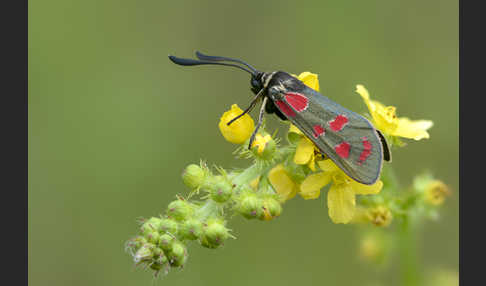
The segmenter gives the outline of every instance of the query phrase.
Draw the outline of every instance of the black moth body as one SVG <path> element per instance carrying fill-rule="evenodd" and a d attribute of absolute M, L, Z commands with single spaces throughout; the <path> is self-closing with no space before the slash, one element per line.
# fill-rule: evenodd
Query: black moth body
<path fill-rule="evenodd" d="M 251 74 L 251 89 L 255 96 L 247 109 L 241 114 L 230 121 L 228 125 L 253 109 L 258 101 L 262 100 L 258 122 L 250 139 L 250 147 L 262 122 L 264 113 L 275 113 L 281 120 L 288 120 L 297 127 L 316 145 L 319 150 L 329 158 L 345 173 L 350 177 L 360 183 L 370 185 L 375 183 L 380 175 L 383 160 L 390 161 L 390 152 L 384 136 L 364 117 L 352 111 L 345 108 L 305 85 L 304 83 L 286 72 L 280 71 L 268 73 L 258 71 L 248 64 L 240 60 L 230 58 L 209 56 L 196 52 L 199 60 L 185 59 L 169 56 L 174 63 L 181 65 L 198 65 L 207 64 L 232 66 L 245 70 Z M 246 67 L 226 62 L 237 62 Z"/>

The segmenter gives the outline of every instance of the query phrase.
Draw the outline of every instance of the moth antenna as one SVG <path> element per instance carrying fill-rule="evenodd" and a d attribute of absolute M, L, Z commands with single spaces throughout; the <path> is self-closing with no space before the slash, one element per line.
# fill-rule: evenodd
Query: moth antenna
<path fill-rule="evenodd" d="M 217 56 L 211 56 L 200 53 L 202 52 L 196 51 L 195 53 L 197 58 L 201 60 L 210 61 L 225 61 L 236 62 L 244 65 L 254 72 L 255 74 L 258 73 L 258 69 L 257 71 L 254 67 L 247 63 L 241 60 L 232 58 Z"/>
<path fill-rule="evenodd" d="M 251 149 L 252 144 L 254 140 L 258 130 L 260 127 L 262 123 L 265 110 L 265 106 L 267 102 L 268 98 L 269 97 L 264 97 L 263 102 L 261 106 L 259 115 L 258 122 L 250 138 L 248 149 Z"/>
<path fill-rule="evenodd" d="M 241 117 L 245 114 L 251 111 L 254 107 L 261 94 L 263 91 L 263 89 L 261 89 L 261 91 L 256 95 L 255 96 L 252 100 L 248 108 L 247 108 L 240 114 L 228 122 L 227 125 L 228 126 Z"/>
<path fill-rule="evenodd" d="M 253 72 L 245 68 L 235 64 L 206 61 L 183 58 L 179 58 L 171 55 L 168 55 L 169 59 L 176 64 L 184 66 L 205 65 L 219 65 L 236 67 L 249 73 L 252 75 L 256 75 Z"/>

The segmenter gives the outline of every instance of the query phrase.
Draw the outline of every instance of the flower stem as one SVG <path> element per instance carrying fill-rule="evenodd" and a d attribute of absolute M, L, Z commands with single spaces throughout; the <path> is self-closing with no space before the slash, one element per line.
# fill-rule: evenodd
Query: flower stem
<path fill-rule="evenodd" d="M 403 286 L 415 286 L 420 285 L 420 274 L 419 270 L 418 259 L 416 229 L 413 224 L 410 217 L 406 215 L 401 222 L 399 226 L 400 227 L 399 234 L 399 246 L 400 250 L 399 257 L 400 255 L 402 282 Z"/>

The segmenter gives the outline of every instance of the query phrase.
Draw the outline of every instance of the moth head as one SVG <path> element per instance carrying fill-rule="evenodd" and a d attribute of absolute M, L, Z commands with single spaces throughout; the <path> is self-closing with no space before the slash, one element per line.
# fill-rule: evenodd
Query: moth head
<path fill-rule="evenodd" d="M 259 72 L 253 75 L 252 74 L 250 84 L 251 82 L 251 89 L 253 93 L 257 94 L 263 88 L 264 88 L 264 78 L 265 73 L 261 72 Z"/>

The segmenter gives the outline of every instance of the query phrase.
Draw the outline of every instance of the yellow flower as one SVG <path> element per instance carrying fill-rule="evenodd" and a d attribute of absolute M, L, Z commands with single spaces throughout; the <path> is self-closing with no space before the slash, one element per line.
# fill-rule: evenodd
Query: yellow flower
<path fill-rule="evenodd" d="M 283 201 L 293 198 L 299 190 L 299 186 L 292 180 L 290 176 L 284 168 L 282 164 L 279 164 L 269 171 L 268 178 L 271 184 L 276 191 L 280 196 Z"/>
<path fill-rule="evenodd" d="M 330 189 L 327 196 L 328 211 L 331 219 L 334 223 L 349 223 L 355 214 L 356 206 L 355 195 L 376 194 L 381 191 L 383 184 L 381 180 L 372 185 L 367 185 L 361 184 L 355 181 L 348 176 L 329 159 L 316 162 L 323 171 L 307 176 L 301 184 L 299 194 L 305 199 L 315 199 L 319 197 L 322 188 L 332 182 Z"/>
<path fill-rule="evenodd" d="M 227 141 L 237 144 L 241 144 L 245 142 L 251 135 L 254 129 L 254 122 L 252 118 L 247 114 L 238 119 L 228 126 L 227 123 L 234 118 L 239 115 L 243 112 L 236 104 L 233 104 L 230 110 L 227 111 L 221 116 L 219 124 L 219 128 L 222 134 Z"/>
<path fill-rule="evenodd" d="M 255 139 L 252 144 L 252 148 L 255 147 L 257 148 L 257 152 L 260 154 L 263 152 L 268 142 L 272 140 L 271 136 L 268 134 L 264 136 L 263 136 L 260 134 L 256 134 Z"/>
<path fill-rule="evenodd" d="M 368 92 L 363 85 L 356 85 L 356 92 L 362 97 L 368 108 L 374 122 L 375 127 L 388 135 L 412 139 L 419 140 L 430 137 L 427 130 L 433 126 L 433 122 L 429 120 L 411 120 L 405 117 L 398 118 L 396 115 L 396 108 L 393 106 L 385 106 L 377 101 L 371 100 Z"/>
<path fill-rule="evenodd" d="M 322 158 L 319 150 L 310 139 L 305 136 L 298 128 L 291 124 L 288 133 L 294 133 L 300 136 L 300 138 L 296 148 L 296 151 L 293 159 L 295 164 L 302 165 L 307 165 L 312 171 L 316 171 L 315 164 L 316 159 Z"/>
<path fill-rule="evenodd" d="M 436 206 L 441 205 L 444 201 L 446 197 L 447 196 L 451 193 L 448 187 L 442 181 L 436 180 L 434 180 L 427 184 L 427 185 L 425 189 L 425 201 L 430 204 Z"/>
<path fill-rule="evenodd" d="M 256 134 L 255 139 L 252 144 L 252 148 L 251 149 L 254 155 L 255 155 L 259 158 L 266 160 L 268 160 L 272 159 L 277 147 L 276 144 L 275 140 L 272 139 L 271 135 L 267 134 L 266 135 Z"/>

